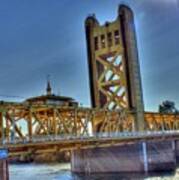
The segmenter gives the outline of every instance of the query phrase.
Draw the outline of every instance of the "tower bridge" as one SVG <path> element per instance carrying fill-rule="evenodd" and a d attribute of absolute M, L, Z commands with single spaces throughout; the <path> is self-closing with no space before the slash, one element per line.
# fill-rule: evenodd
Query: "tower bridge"
<path fill-rule="evenodd" d="M 152 112 L 144 112 L 143 98 L 138 55 L 133 13 L 131 9 L 124 5 L 119 6 L 118 15 L 115 21 L 100 25 L 95 16 L 88 16 L 85 23 L 90 83 L 90 88 L 92 108 L 79 107 L 77 102 L 73 98 L 53 95 L 49 80 L 47 84 L 47 94 L 41 96 L 30 98 L 21 103 L 11 102 L 0 102 L 0 148 L 8 148 L 11 157 L 22 154 L 48 153 L 69 150 L 71 151 L 71 157 L 72 171 L 77 172 L 83 172 L 87 171 L 94 172 L 99 172 L 146 171 L 173 169 L 175 166 L 179 148 L 179 114 L 164 114 Z"/>
<path fill-rule="evenodd" d="M 0 115 L 1 119 L 1 143 L 0 147 L 8 149 L 10 158 L 17 156 L 27 156 L 32 157 L 36 155 L 47 153 L 54 153 L 67 151 L 71 153 L 72 172 L 86 172 L 81 163 L 85 166 L 86 161 L 90 161 L 90 167 L 97 167 L 89 170 L 92 172 L 114 172 L 127 171 L 118 161 L 121 161 L 121 155 L 123 162 L 129 163 L 129 167 L 133 167 L 132 171 L 144 171 L 155 170 L 149 167 L 145 170 L 141 164 L 136 170 L 134 161 L 128 162 L 128 154 L 123 154 L 124 152 L 131 151 L 139 149 L 138 155 L 137 155 L 139 163 L 143 163 L 145 149 L 144 147 L 146 146 L 148 154 L 154 160 L 156 155 L 153 151 L 157 148 L 158 156 L 161 158 L 157 167 L 161 167 L 161 163 L 165 164 L 164 169 L 167 167 L 174 169 L 176 162 L 176 157 L 178 157 L 179 147 L 178 138 L 179 140 L 179 115 L 171 114 L 163 114 L 148 112 L 144 112 L 145 131 L 135 131 L 134 127 L 135 119 L 135 112 L 124 110 L 110 110 L 95 108 L 72 107 L 61 105 L 43 104 L 39 105 L 35 104 L 3 102 L 0 106 L 1 111 Z M 94 165 L 95 162 L 100 156 L 108 158 L 115 158 L 119 159 L 114 164 L 109 166 L 107 169 L 103 168 L 98 169 L 104 162 L 98 163 L 101 165 Z M 116 151 L 117 148 L 120 152 L 122 147 L 126 149 L 118 154 Z M 168 162 L 172 163 L 168 167 Z M 116 166 L 120 168 L 116 171 Z M 165 153 L 169 154 L 167 157 Z"/>
<path fill-rule="evenodd" d="M 110 110 L 95 108 L 88 108 L 63 106 L 57 105 L 48 104 L 37 105 L 39 104 L 28 105 L 24 103 L 14 103 L 4 102 L 0 106 L 1 111 L 0 115 L 1 121 L 1 128 L 0 132 L 2 144 L 7 143 L 11 143 L 19 141 L 29 141 L 33 138 L 48 135 L 61 135 L 63 138 L 63 135 L 70 135 L 78 137 L 83 136 L 90 136 L 97 133 L 105 133 L 112 134 L 110 133 L 129 132 L 135 132 L 134 126 L 135 120 L 135 112 L 124 110 Z M 179 115 L 175 114 L 164 114 L 148 112 L 144 112 L 144 120 L 146 127 L 145 131 L 152 131 L 179 130 Z"/>

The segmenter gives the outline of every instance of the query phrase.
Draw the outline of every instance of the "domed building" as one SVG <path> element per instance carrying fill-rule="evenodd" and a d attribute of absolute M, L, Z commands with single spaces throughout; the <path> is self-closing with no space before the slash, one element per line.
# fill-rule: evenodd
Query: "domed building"
<path fill-rule="evenodd" d="M 51 87 L 50 80 L 47 81 L 46 95 L 44 95 L 33 97 L 26 99 L 24 103 L 31 105 L 57 105 L 65 107 L 78 107 L 78 102 L 76 102 L 73 98 L 69 97 L 56 95 L 52 93 L 52 89 Z"/>

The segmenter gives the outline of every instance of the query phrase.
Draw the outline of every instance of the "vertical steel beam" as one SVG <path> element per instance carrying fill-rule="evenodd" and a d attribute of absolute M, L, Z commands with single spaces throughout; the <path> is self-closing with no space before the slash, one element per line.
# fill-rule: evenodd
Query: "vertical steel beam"
<path fill-rule="evenodd" d="M 4 133 L 3 120 L 3 112 L 0 112 L 0 137 L 2 145 L 4 141 Z"/>
<path fill-rule="evenodd" d="M 95 51 L 95 49 L 93 39 L 93 28 L 99 24 L 95 17 L 93 16 L 91 16 L 87 18 L 85 22 L 86 37 L 87 45 L 88 62 L 89 70 L 89 75 L 90 87 L 91 99 L 92 107 L 99 107 L 99 97 L 97 93 L 97 88 L 96 79 L 97 73 L 96 69 L 97 69 L 95 61 L 94 62 L 95 56 L 93 52 Z"/>
<path fill-rule="evenodd" d="M 15 127 L 15 122 L 16 124 L 15 119 L 15 108 L 13 108 L 12 112 L 13 110 L 12 117 L 10 117 L 12 121 L 12 125 L 11 136 L 11 140 L 14 144 L 16 135 L 15 132 L 16 134 Z"/>
<path fill-rule="evenodd" d="M 119 16 L 121 20 L 122 33 L 124 46 L 126 63 L 128 67 L 127 71 L 128 81 L 128 89 L 130 96 L 129 100 L 130 108 L 135 110 L 134 111 L 136 112 L 135 123 L 135 130 L 139 130 L 140 131 L 144 130 L 144 111 L 143 98 L 141 81 L 140 70 L 139 60 L 138 56 L 138 52 L 136 36 L 134 20 L 134 16 L 132 10 L 128 7 L 124 5 L 123 5 L 119 7 Z"/>
<path fill-rule="evenodd" d="M 29 112 L 28 125 L 28 134 L 29 140 L 32 140 L 33 131 L 32 130 L 33 126 L 32 128 L 32 110 L 33 109 L 29 108 Z"/>
<path fill-rule="evenodd" d="M 55 107 L 53 110 L 53 127 L 54 135 L 56 136 L 58 133 L 58 128 L 57 125 L 58 127 L 57 120 L 56 111 L 57 111 Z"/>

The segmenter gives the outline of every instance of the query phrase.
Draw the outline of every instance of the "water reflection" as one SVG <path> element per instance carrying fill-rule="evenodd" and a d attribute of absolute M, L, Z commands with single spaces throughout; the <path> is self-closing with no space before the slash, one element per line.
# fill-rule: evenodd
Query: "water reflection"
<path fill-rule="evenodd" d="M 91 175 L 87 174 L 83 175 L 72 174 L 70 171 L 70 164 L 45 164 L 41 165 L 33 164 L 22 164 L 18 165 L 10 165 L 10 180 L 179 180 L 179 169 L 172 173 L 158 173 L 146 175 L 142 174 L 113 174 L 99 174 Z"/>

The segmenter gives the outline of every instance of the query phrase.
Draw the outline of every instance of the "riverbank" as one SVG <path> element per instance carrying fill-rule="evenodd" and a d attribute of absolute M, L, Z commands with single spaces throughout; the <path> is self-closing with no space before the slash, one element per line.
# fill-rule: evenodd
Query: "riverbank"
<path fill-rule="evenodd" d="M 20 155 L 22 156 L 10 158 L 9 161 L 11 164 L 15 164 L 28 163 L 38 163 L 36 164 L 41 163 L 39 164 L 47 163 L 45 164 L 52 163 L 69 163 L 70 161 L 71 156 L 69 152 L 60 152 L 56 153 L 45 153 L 36 155 L 32 154 Z"/>

